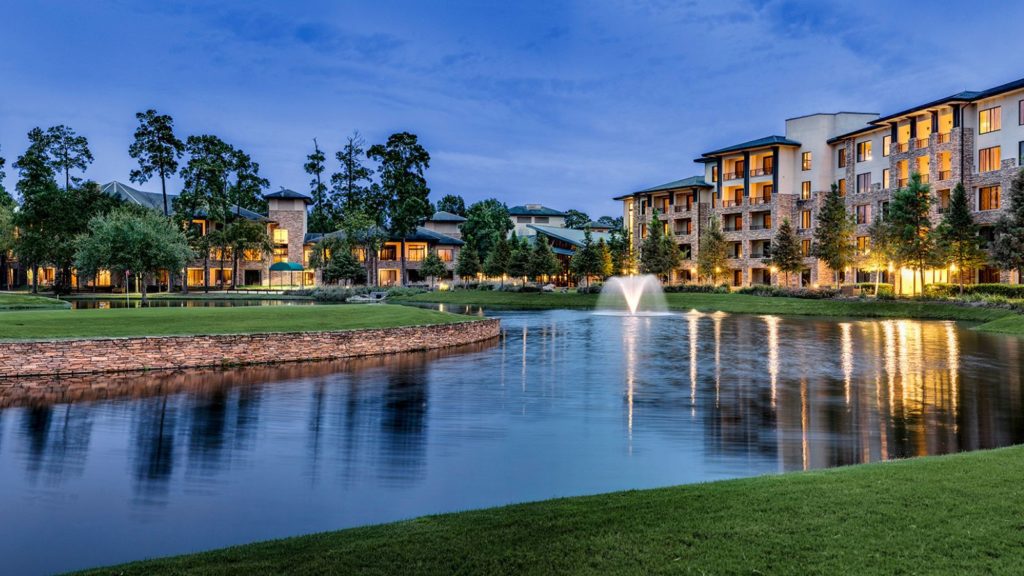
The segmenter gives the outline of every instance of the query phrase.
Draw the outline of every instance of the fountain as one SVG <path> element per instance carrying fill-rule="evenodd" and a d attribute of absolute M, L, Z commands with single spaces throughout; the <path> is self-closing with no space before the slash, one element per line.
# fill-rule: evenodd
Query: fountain
<path fill-rule="evenodd" d="M 618 315 L 625 314 L 634 316 L 645 315 L 668 315 L 666 302 L 660 281 L 653 275 L 634 275 L 632 276 L 616 276 L 607 280 L 598 299 L 597 313 Z"/>

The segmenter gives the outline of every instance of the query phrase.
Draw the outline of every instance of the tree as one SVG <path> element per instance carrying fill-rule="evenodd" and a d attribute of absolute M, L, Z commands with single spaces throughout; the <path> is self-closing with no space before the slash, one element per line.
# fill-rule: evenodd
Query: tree
<path fill-rule="evenodd" d="M 504 275 L 508 274 L 512 256 L 511 246 L 508 241 L 503 235 L 494 241 L 493 248 L 488 255 L 483 264 L 483 272 L 490 277 L 499 277 L 503 287 Z"/>
<path fill-rule="evenodd" d="M 586 228 L 591 221 L 589 217 L 586 213 L 573 209 L 565 211 L 565 228 L 582 230 L 582 229 Z"/>
<path fill-rule="evenodd" d="M 446 194 L 437 204 L 437 211 L 443 211 L 465 217 L 466 215 L 466 207 L 464 199 L 458 195 Z"/>
<path fill-rule="evenodd" d="M 641 244 L 640 255 L 640 267 L 642 272 L 663 277 L 670 276 L 672 271 L 679 266 L 681 258 L 678 247 L 670 236 L 666 235 L 664 229 L 665 225 L 659 218 L 659 213 L 656 209 L 648 229 L 648 234 Z"/>
<path fill-rule="evenodd" d="M 365 270 L 356 257 L 352 253 L 353 244 L 351 240 L 334 235 L 325 237 L 314 246 L 310 259 L 310 265 L 314 268 L 321 270 L 321 279 L 324 283 L 332 284 L 345 280 L 355 282 L 360 279 L 365 279 Z"/>
<path fill-rule="evenodd" d="M 87 138 L 77 135 L 75 131 L 64 125 L 47 128 L 45 139 L 45 154 L 49 165 L 55 173 L 63 173 L 65 180 L 65 191 L 71 190 L 71 183 L 77 184 L 81 182 L 81 178 L 71 178 L 70 173 L 73 168 L 84 172 L 93 161 L 93 157 L 89 148 Z"/>
<path fill-rule="evenodd" d="M 612 258 L 610 250 L 603 238 L 598 240 L 596 250 L 599 264 L 598 269 L 598 275 L 603 281 L 613 274 L 614 270 Z"/>
<path fill-rule="evenodd" d="M 335 156 L 340 166 L 339 172 L 332 174 L 331 181 L 333 198 L 332 203 L 342 215 L 351 210 L 359 210 L 371 215 L 377 215 L 376 224 L 384 226 L 384 213 L 387 207 L 386 199 L 378 187 L 374 187 L 371 182 L 373 171 L 362 163 L 365 153 L 365 142 L 357 131 L 348 137 L 344 146 Z"/>
<path fill-rule="evenodd" d="M 622 227 L 618 227 L 611 230 L 609 242 L 609 247 L 611 254 L 613 270 L 613 274 L 631 274 L 637 267 L 637 261 L 635 251 L 632 246 L 631 234 L 629 230 Z"/>
<path fill-rule="evenodd" d="M 38 267 L 46 262 L 50 246 L 47 236 L 47 230 L 49 223 L 49 206 L 53 204 L 59 192 L 54 172 L 46 158 L 46 134 L 37 126 L 28 132 L 29 147 L 13 164 L 20 174 L 15 187 L 22 200 L 22 204 L 14 219 L 14 224 L 19 230 L 19 235 L 15 243 L 15 253 L 18 259 L 27 269 L 32 271 L 32 293 L 38 292 Z"/>
<path fill-rule="evenodd" d="M 830 191 L 826 194 L 824 202 L 820 210 L 813 235 L 812 254 L 824 262 L 833 271 L 837 289 L 841 284 L 840 272 L 853 263 L 855 256 L 855 246 L 853 242 L 853 236 L 856 224 L 854 220 L 847 210 L 842 196 L 837 185 L 833 184 Z"/>
<path fill-rule="evenodd" d="M 470 243 L 466 242 L 460 251 L 455 271 L 456 275 L 462 278 L 473 277 L 480 273 L 482 269 L 479 256 L 474 246 Z"/>
<path fill-rule="evenodd" d="M 350 246 L 361 248 L 366 266 L 366 275 L 367 285 L 376 285 L 378 277 L 377 270 L 378 254 L 386 239 L 386 235 L 383 229 L 377 223 L 376 218 L 360 209 L 353 208 L 343 213 L 341 224 L 343 233 Z"/>
<path fill-rule="evenodd" d="M 615 230 L 623 228 L 623 219 L 621 216 L 617 217 L 606 216 L 602 216 L 597 219 L 597 223 L 601 225 L 606 226 L 612 230 Z"/>
<path fill-rule="evenodd" d="M 139 125 L 134 134 L 134 141 L 129 148 L 129 155 L 138 161 L 139 168 L 131 171 L 129 177 L 132 182 L 143 184 L 155 175 L 160 177 L 164 216 L 169 216 L 169 208 L 166 185 L 166 180 L 178 171 L 178 161 L 182 156 L 184 149 L 184 143 L 176 137 L 173 131 L 173 120 L 171 116 L 158 114 L 155 110 L 151 109 L 136 114 Z"/>
<path fill-rule="evenodd" d="M 405 132 L 392 134 L 385 144 L 372 145 L 367 152 L 368 157 L 380 163 L 381 184 L 388 197 L 389 231 L 400 238 L 401 284 L 405 286 L 407 282 L 406 259 L 406 240 L 423 221 L 432 215 L 433 211 L 428 199 L 430 191 L 423 173 L 429 167 L 430 155 L 419 143 L 416 135 Z"/>
<path fill-rule="evenodd" d="M 525 279 L 530 273 L 530 263 L 532 250 L 525 238 L 519 238 L 513 234 L 510 242 L 511 252 L 511 257 L 509 262 L 508 273 L 512 277 Z"/>
<path fill-rule="evenodd" d="M 588 227 L 584 233 L 584 239 L 582 245 L 576 249 L 570 261 L 570 270 L 574 276 L 581 279 L 585 285 L 589 285 L 589 278 L 592 276 L 597 276 L 601 275 L 603 266 L 602 258 L 597 245 L 593 242 L 592 235 Z"/>
<path fill-rule="evenodd" d="M 872 223 L 867 230 L 870 246 L 865 257 L 868 267 L 875 271 L 875 295 L 878 295 L 881 271 L 887 268 L 897 257 L 894 253 L 894 243 L 892 239 L 892 230 L 884 216 L 881 214 L 876 216 Z"/>
<path fill-rule="evenodd" d="M 88 224 L 89 234 L 80 236 L 76 242 L 75 263 L 81 273 L 94 275 L 102 269 L 118 275 L 129 272 L 140 277 L 142 303 L 146 304 L 148 279 L 162 269 L 173 270 L 183 267 L 192 256 L 192 251 L 180 228 L 176 227 L 171 220 L 151 211 L 130 207 L 125 207 L 103 215 L 93 217 Z"/>
<path fill-rule="evenodd" d="M 702 277 L 714 282 L 718 280 L 721 273 L 725 268 L 727 263 L 728 249 L 727 243 L 721 228 L 721 224 L 717 216 L 711 215 L 707 226 L 701 229 L 699 237 L 699 245 L 697 258 L 698 274 Z"/>
<path fill-rule="evenodd" d="M 543 277 L 554 276 L 562 273 L 562 265 L 552 249 L 545 235 L 537 234 L 530 260 L 528 275 L 536 280 Z"/>
<path fill-rule="evenodd" d="M 305 172 L 313 177 L 310 182 L 311 195 L 313 206 L 308 219 L 308 227 L 311 232 L 319 232 L 324 233 L 332 231 L 335 227 L 335 209 L 328 195 L 327 185 L 323 181 L 322 176 L 325 170 L 325 153 L 319 149 L 317 139 L 313 138 L 314 151 L 307 156 L 307 161 L 304 165 Z"/>
<path fill-rule="evenodd" d="M 1024 283 L 1024 168 L 1014 177 L 1009 191 L 1008 202 L 1009 209 L 999 220 L 995 228 L 992 261 L 1003 270 L 1016 270 L 1018 274 L 1018 283 Z"/>
<path fill-rule="evenodd" d="M 15 248 L 15 238 L 14 215 L 13 208 L 3 203 L 0 203 L 0 289 L 7 290 L 11 288 L 9 284 L 9 267 L 8 254 Z"/>
<path fill-rule="evenodd" d="M 260 223 L 244 219 L 236 219 L 228 223 L 224 231 L 224 242 L 232 254 L 233 259 L 232 278 L 232 286 L 238 286 L 238 262 L 239 254 L 247 259 L 263 261 L 273 250 L 273 244 L 265 226 Z"/>
<path fill-rule="evenodd" d="M 446 276 L 448 272 L 447 266 L 435 252 L 431 251 L 424 259 L 421 265 L 421 273 L 431 278 L 431 287 L 433 287 L 436 279 Z"/>
<path fill-rule="evenodd" d="M 498 238 L 505 238 L 514 227 L 505 204 L 493 198 L 471 204 L 465 216 L 467 220 L 461 224 L 460 229 L 464 239 L 468 243 L 472 243 L 481 259 L 485 261 L 489 256 Z"/>
<path fill-rule="evenodd" d="M 933 200 L 929 185 L 922 183 L 920 175 L 914 172 L 911 176 L 908 186 L 895 191 L 889 205 L 887 221 L 891 229 L 891 236 L 894 242 L 894 250 L 900 261 L 911 264 L 917 269 L 922 294 L 924 289 L 924 271 L 927 266 L 937 263 L 936 239 L 929 214 Z"/>
<path fill-rule="evenodd" d="M 4 168 L 6 161 L 3 157 L 0 157 L 0 207 L 5 207 L 13 210 L 15 203 L 14 199 L 4 186 L 4 181 L 6 174 Z"/>
<path fill-rule="evenodd" d="M 975 223 L 971 212 L 965 189 L 962 182 L 957 184 L 951 195 L 948 209 L 944 214 L 941 222 L 936 230 L 938 239 L 939 249 L 946 261 L 956 266 L 957 278 L 960 293 L 963 293 L 965 271 L 985 264 L 987 256 L 981 248 L 978 227 Z"/>
<path fill-rule="evenodd" d="M 217 226 L 223 226 L 229 217 L 230 207 L 227 190 L 229 173 L 234 162 L 232 147 L 213 134 L 187 137 L 186 147 L 189 157 L 188 161 L 181 169 L 180 174 L 184 184 L 181 193 L 173 201 L 176 220 L 182 228 L 187 230 L 187 235 L 194 250 L 203 257 L 204 277 L 204 291 L 209 290 L 210 251 L 219 241 L 214 233 Z M 193 225 L 195 219 L 205 219 L 208 224 L 205 228 Z M 183 291 L 187 291 L 188 279 L 183 280 Z"/>
<path fill-rule="evenodd" d="M 784 218 L 771 243 L 770 256 L 764 259 L 763 263 L 772 265 L 779 271 L 785 273 L 785 286 L 789 286 L 790 273 L 797 272 L 802 268 L 803 256 L 801 251 L 800 242 L 793 229 L 788 218 Z"/>

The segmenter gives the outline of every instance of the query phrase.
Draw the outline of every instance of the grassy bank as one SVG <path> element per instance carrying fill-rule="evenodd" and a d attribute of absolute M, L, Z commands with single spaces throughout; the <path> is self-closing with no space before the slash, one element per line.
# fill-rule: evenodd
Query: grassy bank
<path fill-rule="evenodd" d="M 89 575 L 240 574 L 628 574 L 661 573 L 698 574 L 946 574 L 1017 573 L 1024 562 L 1024 488 L 1018 479 L 1024 474 L 1024 447 L 1007 449 L 652 490 L 624 492 L 422 518 L 411 521 L 294 538 L 90 571 Z"/>
<path fill-rule="evenodd" d="M 241 291 L 205 293 L 201 291 L 196 291 L 185 294 L 178 292 L 166 292 L 150 293 L 146 296 L 151 300 L 245 300 L 249 301 L 258 300 L 283 300 L 310 301 L 314 298 L 299 295 L 249 292 L 242 290 Z M 65 297 L 69 300 L 125 300 L 126 294 L 106 293 L 77 293 Z M 141 300 L 141 293 L 130 293 L 127 297 L 134 302 Z"/>
<path fill-rule="evenodd" d="M 67 308 L 69 304 L 58 299 L 35 295 L 5 292 L 0 293 L 0 310 L 21 310 L 44 309 L 56 309 Z"/>
<path fill-rule="evenodd" d="M 965 306 L 949 303 L 936 303 L 909 301 L 839 300 L 822 300 L 780 297 L 768 297 L 736 294 L 671 293 L 666 295 L 669 308 L 686 312 L 693 309 L 704 312 L 720 311 L 732 313 L 827 316 L 842 317 L 919 318 L 986 322 L 1017 315 L 1005 309 Z M 520 293 L 472 290 L 460 290 L 444 292 L 433 292 L 395 299 L 399 301 L 476 305 L 500 308 L 533 309 L 568 308 L 593 308 L 597 301 L 597 295 L 546 293 Z"/>
<path fill-rule="evenodd" d="M 379 305 L 324 305 L 320 306 L 266 306 L 112 309 L 41 311 L 16 311 L 3 314 L 0 324 L 0 340 L 140 336 L 321 331 L 392 327 L 466 321 L 468 317 L 405 306 Z"/>

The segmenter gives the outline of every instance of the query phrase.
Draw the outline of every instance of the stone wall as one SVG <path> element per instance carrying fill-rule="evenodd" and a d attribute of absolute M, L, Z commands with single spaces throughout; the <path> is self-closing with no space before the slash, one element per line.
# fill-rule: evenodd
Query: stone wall
<path fill-rule="evenodd" d="M 442 348 L 478 342 L 497 337 L 500 331 L 500 323 L 496 318 L 449 324 L 349 331 L 150 337 L 34 341 L 5 343 L 0 349 L 0 378 L 52 375 L 66 375 L 143 370 L 158 370 L 340 359 Z"/>

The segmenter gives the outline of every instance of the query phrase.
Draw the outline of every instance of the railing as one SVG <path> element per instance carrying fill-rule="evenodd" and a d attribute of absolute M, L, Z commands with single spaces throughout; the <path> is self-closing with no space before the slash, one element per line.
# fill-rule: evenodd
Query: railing
<path fill-rule="evenodd" d="M 897 186 L 901 188 L 906 187 L 909 182 L 909 178 L 901 178 L 897 180 Z"/>
<path fill-rule="evenodd" d="M 921 183 L 926 184 L 930 182 L 930 175 L 928 174 L 920 174 L 920 179 Z"/>
<path fill-rule="evenodd" d="M 761 196 L 750 196 L 750 204 L 755 205 L 770 204 L 772 197 L 771 195 L 763 195 Z"/>
<path fill-rule="evenodd" d="M 772 226 L 765 224 L 751 224 L 749 228 L 749 230 L 770 230 Z"/>
<path fill-rule="evenodd" d="M 941 180 L 948 180 L 952 178 L 951 171 L 952 170 L 940 170 L 938 173 L 938 179 Z"/>
<path fill-rule="evenodd" d="M 892 144 L 892 145 L 897 153 L 903 153 L 909 151 L 909 142 L 900 143 L 899 142 Z"/>
<path fill-rule="evenodd" d="M 768 252 L 761 252 L 757 253 L 752 253 L 749 258 L 770 258 L 770 253 Z"/>
<path fill-rule="evenodd" d="M 724 232 L 735 232 L 742 231 L 743 229 L 742 225 L 735 225 L 731 226 L 724 226 L 723 229 Z"/>
<path fill-rule="evenodd" d="M 729 260 L 730 259 L 742 259 L 743 257 L 742 253 L 733 253 L 728 255 Z"/>
<path fill-rule="evenodd" d="M 734 200 L 736 199 L 730 200 L 727 199 L 722 201 L 722 207 L 725 208 L 740 206 L 742 204 L 742 200 Z"/>
<path fill-rule="evenodd" d="M 938 144 L 949 143 L 951 138 L 951 133 L 947 132 L 945 133 L 938 133 L 936 136 L 936 141 Z"/>
<path fill-rule="evenodd" d="M 764 176 L 768 176 L 772 175 L 774 171 L 770 166 L 769 168 L 752 169 L 750 172 L 750 177 Z"/>
<path fill-rule="evenodd" d="M 674 235 L 679 236 L 687 236 L 692 234 L 692 230 L 687 230 L 683 229 L 685 230 L 675 230 L 673 231 Z"/>
<path fill-rule="evenodd" d="M 726 172 L 723 176 L 724 180 L 729 180 L 742 179 L 744 176 L 742 172 Z"/>
<path fill-rule="evenodd" d="M 928 147 L 929 143 L 927 138 L 919 138 L 914 141 L 914 148 L 917 150 L 923 149 Z"/>
<path fill-rule="evenodd" d="M 679 213 L 688 212 L 692 210 L 692 206 L 680 205 L 675 205 L 673 209 L 674 213 Z"/>

